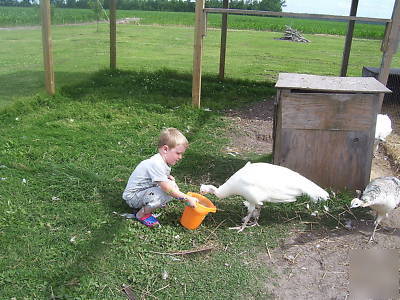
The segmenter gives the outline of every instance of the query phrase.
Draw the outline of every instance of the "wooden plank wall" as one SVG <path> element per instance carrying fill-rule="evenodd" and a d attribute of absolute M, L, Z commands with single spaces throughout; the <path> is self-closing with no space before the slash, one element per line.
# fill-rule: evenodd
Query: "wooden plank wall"
<path fill-rule="evenodd" d="M 372 101 L 376 98 L 373 94 L 334 94 L 312 93 L 290 93 L 284 92 L 282 95 L 282 128 L 293 129 L 308 129 L 331 130 L 358 131 L 369 131 L 373 122 L 374 115 L 376 111 Z"/>
<path fill-rule="evenodd" d="M 372 159 L 376 117 L 379 102 L 378 100 L 379 94 L 342 94 L 302 93 L 291 93 L 291 90 L 281 90 L 278 94 L 278 102 L 276 114 L 274 149 L 274 163 L 294 170 L 325 188 L 332 188 L 336 190 L 348 189 L 352 190 L 365 188 L 369 181 Z"/>

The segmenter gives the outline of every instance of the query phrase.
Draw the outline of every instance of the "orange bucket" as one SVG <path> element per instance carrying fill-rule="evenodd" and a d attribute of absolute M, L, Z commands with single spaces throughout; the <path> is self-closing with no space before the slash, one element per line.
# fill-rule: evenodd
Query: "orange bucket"
<path fill-rule="evenodd" d="M 216 212 L 216 208 L 210 200 L 204 196 L 200 194 L 189 192 L 188 195 L 197 198 L 199 201 L 194 208 L 186 206 L 181 217 L 180 221 L 181 225 L 188 229 L 194 230 L 201 224 L 207 214 L 211 212 L 214 213 Z"/>

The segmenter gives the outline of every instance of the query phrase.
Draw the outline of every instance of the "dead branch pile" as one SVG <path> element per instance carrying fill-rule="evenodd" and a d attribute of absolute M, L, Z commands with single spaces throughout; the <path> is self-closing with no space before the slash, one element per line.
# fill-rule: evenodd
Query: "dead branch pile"
<path fill-rule="evenodd" d="M 311 41 L 303 37 L 301 33 L 297 30 L 292 28 L 289 26 L 285 25 L 285 35 L 278 39 L 284 40 L 288 40 L 296 42 L 304 42 L 306 43 Z"/>

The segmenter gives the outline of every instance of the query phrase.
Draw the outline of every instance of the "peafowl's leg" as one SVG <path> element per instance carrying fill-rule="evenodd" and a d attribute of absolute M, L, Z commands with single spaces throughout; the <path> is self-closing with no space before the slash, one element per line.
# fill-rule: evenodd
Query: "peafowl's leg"
<path fill-rule="evenodd" d="M 386 217 L 388 217 L 388 213 L 385 214 L 387 215 L 379 215 L 378 213 L 375 221 L 375 225 L 371 238 L 370 238 L 368 243 L 372 241 L 373 241 L 377 242 L 376 241 L 374 237 L 376 230 L 381 221 Z"/>
<path fill-rule="evenodd" d="M 248 212 L 247 216 L 243 219 L 243 222 L 241 226 L 231 227 L 229 229 L 239 230 L 237 231 L 239 232 L 243 231 L 246 226 L 248 222 L 252 216 L 255 209 L 255 207 L 254 206 L 250 206 L 249 208 L 248 206 Z"/>
<path fill-rule="evenodd" d="M 256 205 L 256 206 L 253 212 L 252 213 L 251 217 L 253 220 L 248 226 L 248 227 L 253 226 L 259 226 L 258 221 L 260 215 L 261 209 L 261 205 Z"/>
<path fill-rule="evenodd" d="M 379 147 L 379 143 L 380 141 L 376 139 L 375 138 L 374 145 L 373 155 L 374 159 L 376 157 L 376 153 L 378 152 Z"/>
<path fill-rule="evenodd" d="M 375 226 L 372 234 L 368 242 L 369 244 L 371 241 L 375 241 L 376 243 L 375 237 L 374 239 L 375 232 L 379 224 L 379 222 L 377 221 L 375 221 Z"/>

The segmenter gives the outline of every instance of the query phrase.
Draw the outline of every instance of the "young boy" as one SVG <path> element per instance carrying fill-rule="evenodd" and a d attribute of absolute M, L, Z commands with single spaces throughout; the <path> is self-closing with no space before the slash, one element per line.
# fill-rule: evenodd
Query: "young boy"
<path fill-rule="evenodd" d="M 139 163 L 129 178 L 128 182 L 122 197 L 127 203 L 131 207 L 136 211 L 136 218 L 143 224 L 149 227 L 153 227 L 159 223 L 155 216 L 151 213 L 159 207 L 163 207 L 174 198 L 185 201 L 192 207 L 196 206 L 197 198 L 189 196 L 179 190 L 174 178 L 170 174 L 172 166 L 182 159 L 183 155 L 189 144 L 186 138 L 180 131 L 175 128 L 167 128 L 161 132 L 158 143 L 158 153 L 147 159 Z"/>

